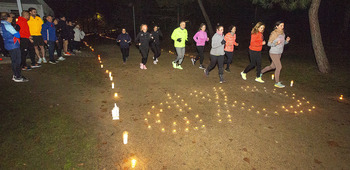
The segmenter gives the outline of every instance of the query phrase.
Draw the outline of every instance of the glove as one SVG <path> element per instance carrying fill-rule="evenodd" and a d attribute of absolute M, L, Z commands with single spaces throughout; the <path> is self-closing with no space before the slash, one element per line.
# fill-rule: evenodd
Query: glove
<path fill-rule="evenodd" d="M 180 42 L 181 42 L 181 38 L 178 38 L 177 41 Z"/>
<path fill-rule="evenodd" d="M 223 39 L 221 42 L 222 45 L 225 45 L 226 43 L 227 42 Z"/>

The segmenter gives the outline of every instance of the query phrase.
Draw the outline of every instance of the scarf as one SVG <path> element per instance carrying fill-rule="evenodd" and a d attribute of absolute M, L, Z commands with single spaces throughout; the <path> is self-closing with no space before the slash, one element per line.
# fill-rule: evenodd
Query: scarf
<path fill-rule="evenodd" d="M 275 30 L 271 32 L 268 42 L 272 42 L 280 35 L 284 34 L 284 31 L 283 30 L 281 31 L 277 29 L 275 29 Z"/>

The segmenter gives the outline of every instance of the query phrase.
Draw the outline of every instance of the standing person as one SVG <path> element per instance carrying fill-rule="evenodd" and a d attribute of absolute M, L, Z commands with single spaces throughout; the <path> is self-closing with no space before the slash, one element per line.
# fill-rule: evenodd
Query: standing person
<path fill-rule="evenodd" d="M 247 73 L 252 69 L 255 67 L 257 67 L 256 77 L 255 81 L 259 82 L 260 83 L 264 83 L 264 82 L 261 77 L 261 54 L 262 46 L 266 44 L 266 43 L 264 40 L 263 34 L 265 27 L 265 26 L 262 22 L 258 22 L 254 27 L 251 32 L 251 39 L 249 49 L 250 60 L 250 64 L 246 67 L 244 71 L 241 72 L 241 75 L 242 79 L 246 80 L 246 73 Z"/>
<path fill-rule="evenodd" d="M 72 54 L 68 52 L 68 39 L 69 39 L 68 35 L 67 22 L 65 17 L 61 15 L 60 20 L 58 23 L 58 28 L 56 29 L 60 30 L 61 35 L 62 39 L 62 43 L 63 51 L 65 56 L 69 56 Z"/>
<path fill-rule="evenodd" d="M 74 30 L 74 26 L 72 21 L 68 21 L 67 24 L 67 33 L 68 37 L 67 35 L 68 41 L 68 50 L 71 55 L 74 55 L 73 49 L 74 47 L 74 43 L 73 45 L 74 39 L 74 34 L 75 34 Z"/>
<path fill-rule="evenodd" d="M 236 41 L 236 26 L 233 26 L 233 25 L 229 27 L 230 32 L 227 33 L 224 38 L 226 42 L 225 47 L 225 54 L 227 58 L 227 65 L 225 70 L 226 72 L 230 72 L 230 67 L 229 69 L 231 62 L 232 64 L 233 56 L 234 46 L 238 46 L 239 45 Z"/>
<path fill-rule="evenodd" d="M 196 58 L 191 58 L 192 64 L 195 65 L 196 61 L 199 60 L 200 60 L 200 64 L 199 68 L 201 69 L 205 69 L 203 65 L 204 57 L 204 47 L 206 42 L 210 40 L 209 39 L 207 35 L 206 29 L 206 25 L 203 23 L 202 23 L 199 28 L 199 31 L 195 34 L 193 38 L 196 43 L 196 46 L 198 54 Z"/>
<path fill-rule="evenodd" d="M 151 34 L 154 39 L 152 43 L 151 44 L 151 48 L 154 54 L 153 61 L 154 59 L 153 63 L 156 64 L 158 63 L 158 58 L 159 58 L 161 54 L 160 41 L 160 37 L 163 37 L 163 35 L 161 31 L 160 32 L 160 27 L 156 26 L 154 26 L 153 31 L 152 30 Z"/>
<path fill-rule="evenodd" d="M 35 51 L 35 52 L 39 59 L 38 62 L 40 65 L 42 62 L 47 63 L 45 56 L 45 52 L 44 43 L 41 32 L 43 21 L 38 15 L 37 17 L 37 10 L 34 8 L 30 8 L 28 9 L 30 16 L 30 18 L 28 22 L 27 22 L 29 27 L 30 33 L 33 38 L 33 43 Z M 38 47 L 40 48 L 41 54 L 43 56 L 40 56 L 40 53 Z"/>
<path fill-rule="evenodd" d="M 205 75 L 208 76 L 210 71 L 215 68 L 216 64 L 218 64 L 219 75 L 220 83 L 224 83 L 226 81 L 223 79 L 223 75 L 224 69 L 223 70 L 224 59 L 225 51 L 224 53 L 225 42 L 223 33 L 224 29 L 223 26 L 217 26 L 216 32 L 212 38 L 212 47 L 210 51 L 211 62 L 207 69 L 204 70 Z"/>
<path fill-rule="evenodd" d="M 281 61 L 280 61 L 282 53 L 283 53 L 284 45 L 288 44 L 290 40 L 290 37 L 285 38 L 284 29 L 284 24 L 282 21 L 278 21 L 275 25 L 274 31 L 271 32 L 267 45 L 271 47 L 269 53 L 270 57 L 272 61 L 270 66 L 265 67 L 261 72 L 261 74 L 263 74 L 271 70 L 275 69 L 275 82 L 276 82 L 274 86 L 280 88 L 284 88 L 285 86 L 279 80 L 280 72 L 282 68 Z"/>
<path fill-rule="evenodd" d="M 85 35 L 84 31 L 81 30 L 80 25 L 77 24 L 73 30 L 74 32 L 73 50 L 75 50 L 75 52 L 81 53 L 80 49 L 81 47 L 81 40 L 84 39 Z"/>
<path fill-rule="evenodd" d="M 140 69 L 147 69 L 146 65 L 148 57 L 149 49 L 149 44 L 152 39 L 153 39 L 152 35 L 148 32 L 147 33 L 148 27 L 146 24 L 142 24 L 144 25 L 141 25 L 141 32 L 138 33 L 136 40 L 137 45 L 139 45 L 139 49 L 142 56 L 142 62 L 140 64 Z"/>
<path fill-rule="evenodd" d="M 123 27 L 122 32 L 117 38 L 117 42 L 120 43 L 120 48 L 122 53 L 123 63 L 124 64 L 126 64 L 127 59 L 129 55 L 129 47 L 131 42 L 131 38 L 128 33 L 127 34 L 125 27 L 124 29 Z"/>
<path fill-rule="evenodd" d="M 58 59 L 56 60 L 61 61 L 65 60 L 65 59 L 62 55 L 63 44 L 62 31 L 59 26 L 59 19 L 57 18 L 55 18 L 53 22 L 55 26 L 56 30 L 57 43 L 55 43 L 55 49 L 57 53 Z"/>
<path fill-rule="evenodd" d="M 0 33 L 3 38 L 4 42 L 4 46 L 6 50 L 8 50 L 9 53 L 11 57 L 11 60 L 12 70 L 14 74 L 12 80 L 16 82 L 25 82 L 29 81 L 25 77 L 21 75 L 21 66 L 20 68 L 21 60 L 20 39 L 20 34 L 14 28 L 11 24 L 12 20 L 13 22 L 13 17 L 8 13 L 1 13 L 1 22 Z"/>
<path fill-rule="evenodd" d="M 180 27 L 176 28 L 173 32 L 171 36 L 171 39 L 174 40 L 174 44 L 177 54 L 177 58 L 172 62 L 173 68 L 182 69 L 181 65 L 183 61 L 185 53 L 185 42 L 188 41 L 188 34 L 186 29 L 186 23 L 187 22 L 183 21 L 180 23 Z"/>
<path fill-rule="evenodd" d="M 18 17 L 18 21 L 16 23 L 16 27 L 19 31 L 21 38 L 20 37 L 21 61 L 21 68 L 24 70 L 29 70 L 32 68 L 36 68 L 42 66 L 38 64 L 37 65 L 35 58 L 35 51 L 34 49 L 32 37 L 30 35 L 29 27 L 27 21 L 28 21 L 30 16 L 28 12 L 27 11 L 23 11 L 22 14 L 22 16 Z M 26 60 L 28 53 L 31 60 L 31 66 L 27 65 Z"/>
<path fill-rule="evenodd" d="M 56 62 L 54 58 L 55 43 L 59 43 L 58 42 L 56 35 L 56 31 L 55 24 L 54 26 L 52 15 L 51 17 L 50 15 L 46 17 L 47 22 L 45 22 L 42 26 L 42 34 L 45 44 L 47 44 L 49 51 L 49 59 L 50 57 L 49 63 L 52 64 L 56 64 Z"/>

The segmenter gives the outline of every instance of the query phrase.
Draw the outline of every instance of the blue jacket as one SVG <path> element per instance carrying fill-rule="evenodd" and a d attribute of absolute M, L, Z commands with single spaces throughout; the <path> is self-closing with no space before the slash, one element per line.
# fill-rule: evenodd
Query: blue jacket
<path fill-rule="evenodd" d="M 20 35 L 14 28 L 10 23 L 4 20 L 1 21 L 0 34 L 2 35 L 4 42 L 4 46 L 6 50 L 12 50 L 20 47 Z"/>
<path fill-rule="evenodd" d="M 125 34 L 121 33 L 117 38 L 117 42 L 120 41 L 120 47 L 123 48 L 129 48 L 129 43 L 131 42 L 131 38 L 128 33 Z M 126 43 L 125 41 L 126 39 Z"/>
<path fill-rule="evenodd" d="M 51 41 L 55 41 L 57 40 L 56 33 L 56 29 L 54 23 L 50 22 L 45 22 L 42 26 L 42 28 L 41 33 L 44 40 Z"/>

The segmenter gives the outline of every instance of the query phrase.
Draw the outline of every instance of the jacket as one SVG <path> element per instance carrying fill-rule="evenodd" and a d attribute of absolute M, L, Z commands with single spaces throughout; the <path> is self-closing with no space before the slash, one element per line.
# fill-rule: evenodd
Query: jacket
<path fill-rule="evenodd" d="M 117 41 L 117 42 L 120 41 L 120 47 L 123 48 L 129 48 L 130 44 L 129 43 L 131 42 L 131 38 L 128 33 L 123 34 L 122 32 L 119 36 L 118 34 Z M 125 41 L 126 39 L 126 43 Z"/>
<path fill-rule="evenodd" d="M 234 50 L 234 46 L 237 45 L 236 40 L 236 34 L 232 35 L 230 32 L 226 34 L 224 38 L 226 42 L 224 51 L 231 52 L 235 51 Z"/>
<path fill-rule="evenodd" d="M 27 22 L 28 24 L 31 36 L 39 36 L 43 35 L 41 33 L 43 22 L 43 20 L 38 16 L 37 15 L 34 19 L 31 15 L 30 18 L 28 22 Z"/>
<path fill-rule="evenodd" d="M 253 51 L 260 51 L 262 50 L 263 34 L 260 32 L 252 34 L 251 35 L 251 39 L 249 49 Z"/>
<path fill-rule="evenodd" d="M 61 20 L 60 20 L 57 25 L 56 27 L 57 33 L 57 37 L 67 40 L 68 40 L 67 26 L 65 21 Z"/>
<path fill-rule="evenodd" d="M 1 24 L 0 30 L 0 34 L 2 35 L 4 42 L 4 46 L 6 50 L 12 50 L 18 48 L 20 48 L 20 36 L 19 31 L 18 33 L 10 23 L 4 20 L 2 20 L 0 26 Z"/>
<path fill-rule="evenodd" d="M 208 39 L 207 32 L 201 30 L 199 31 L 195 34 L 193 38 L 196 43 L 196 46 L 205 46 L 205 42 L 209 40 Z"/>
<path fill-rule="evenodd" d="M 69 38 L 66 40 L 71 40 L 69 41 L 74 40 L 74 36 L 75 32 L 74 31 L 74 27 L 72 26 L 67 25 L 66 29 L 67 27 L 67 37 L 65 38 Z"/>
<path fill-rule="evenodd" d="M 225 45 L 221 43 L 224 39 L 224 36 L 217 33 L 216 32 L 212 38 L 212 47 L 210 51 L 210 54 L 216 56 L 224 55 L 225 54 L 224 49 L 224 47 Z"/>
<path fill-rule="evenodd" d="M 84 40 L 85 35 L 84 31 L 81 30 L 77 28 L 75 28 L 73 29 L 74 33 L 74 41 L 80 42 L 83 38 Z"/>
<path fill-rule="evenodd" d="M 142 30 L 141 32 L 139 32 L 135 41 L 137 42 L 135 43 L 141 43 L 140 48 L 149 48 L 149 44 L 152 39 L 153 38 L 149 32 L 145 32 L 145 34 Z"/>
<path fill-rule="evenodd" d="M 43 40 L 51 41 L 55 41 L 57 40 L 56 33 L 56 29 L 54 23 L 50 22 L 47 22 L 42 25 L 42 29 L 41 33 L 43 38 Z"/>
<path fill-rule="evenodd" d="M 160 37 L 163 37 L 163 35 L 161 31 L 159 30 L 151 32 L 152 37 L 154 37 L 154 39 L 152 43 L 159 45 L 160 45 Z"/>
<path fill-rule="evenodd" d="M 285 34 L 283 34 L 279 35 L 273 42 L 268 42 L 268 44 L 267 45 L 271 47 L 269 53 L 274 54 L 282 54 L 284 49 L 284 45 L 288 44 L 287 40 L 286 42 L 285 39 Z M 276 45 L 276 44 L 279 40 L 280 42 L 280 44 Z"/>
<path fill-rule="evenodd" d="M 17 26 L 19 29 L 19 31 L 21 38 L 28 38 L 28 40 L 31 35 L 30 34 L 29 27 L 27 21 L 28 20 L 20 16 L 19 18 L 18 16 L 18 21 L 16 22 Z"/>
<path fill-rule="evenodd" d="M 180 48 L 185 47 L 185 41 L 188 41 L 188 34 L 186 29 L 182 29 L 179 27 L 177 28 L 173 31 L 173 32 L 171 36 L 171 39 L 174 40 L 174 45 L 175 47 L 179 47 Z M 178 39 L 181 38 L 181 42 L 178 42 L 177 39 Z"/>

